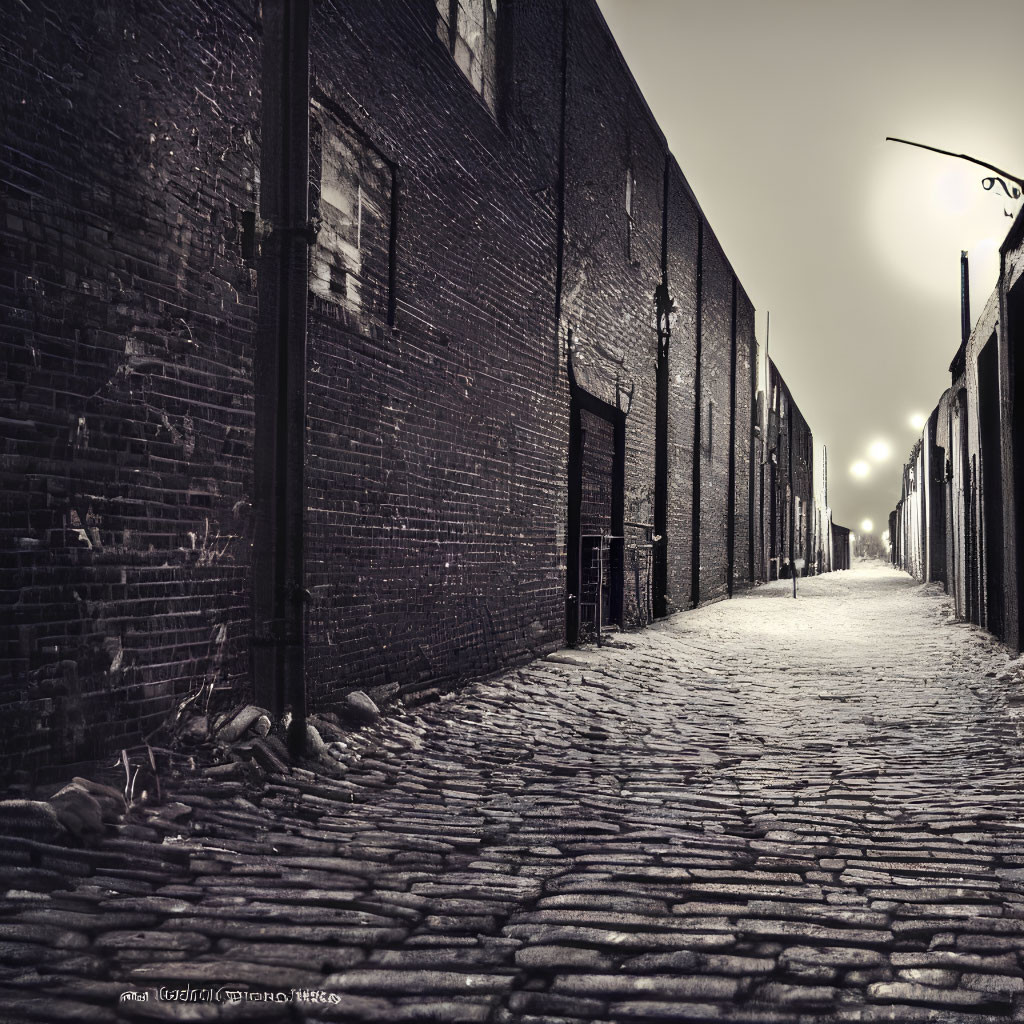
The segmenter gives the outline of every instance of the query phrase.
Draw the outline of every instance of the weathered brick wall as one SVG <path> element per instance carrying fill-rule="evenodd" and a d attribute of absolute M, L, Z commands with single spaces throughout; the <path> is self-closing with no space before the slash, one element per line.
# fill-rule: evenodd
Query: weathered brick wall
<path fill-rule="evenodd" d="M 602 19 L 591 4 L 569 4 L 567 79 L 565 251 L 562 332 L 573 331 L 576 378 L 585 390 L 612 405 L 627 408 L 625 452 L 625 520 L 646 523 L 653 522 L 655 441 L 655 368 L 657 341 L 654 295 L 662 276 L 661 261 L 665 154 L 664 141 L 643 102 Z M 627 579 L 624 622 L 637 622 L 635 588 Z M 627 525 L 626 544 L 648 541 L 645 533 Z"/>
<path fill-rule="evenodd" d="M 801 575 L 806 575 L 810 572 L 813 559 L 812 540 L 814 484 L 813 471 L 813 436 L 809 426 L 795 404 L 791 405 L 793 418 L 793 443 L 791 456 L 795 462 L 793 474 L 795 495 L 800 498 L 801 518 L 798 527 L 796 550 L 796 557 L 804 559 L 806 564 Z"/>
<path fill-rule="evenodd" d="M 967 394 L 965 386 L 964 351 L 963 346 L 951 364 L 950 413 L 950 500 L 951 540 L 950 549 L 953 565 L 951 583 L 957 618 L 969 618 L 973 591 L 969 592 L 974 554 L 971 523 L 969 517 L 971 513 L 969 459 L 967 452 Z"/>
<path fill-rule="evenodd" d="M 416 683 L 495 669 L 501 663 L 559 645 L 564 636 L 564 550 L 568 405 L 555 336 L 556 196 L 561 18 L 557 7 L 516 14 L 506 55 L 517 72 L 507 82 L 495 119 L 438 36 L 436 6 L 414 1 L 379 4 L 320 3 L 315 11 L 311 49 L 314 96 L 327 112 L 325 135 L 339 122 L 370 158 L 391 164 L 397 184 L 393 292 L 394 325 L 388 325 L 386 297 L 353 303 L 314 293 L 309 315 L 308 584 L 313 596 L 308 657 L 311 700 L 320 706 L 347 688 Z M 378 245 L 367 259 L 385 258 Z"/>
<path fill-rule="evenodd" d="M 922 531 L 924 499 L 924 492 L 920 485 L 924 463 L 923 442 L 920 436 L 913 445 L 908 459 L 904 466 L 901 499 L 897 507 L 897 522 L 901 540 L 896 564 L 917 579 L 924 580 L 924 537 Z"/>
<path fill-rule="evenodd" d="M 493 669 L 565 642 L 568 397 L 565 342 L 572 329 L 580 383 L 599 398 L 627 409 L 625 517 L 641 524 L 654 519 L 656 289 L 665 277 L 677 306 L 669 364 L 669 608 L 690 605 L 695 416 L 702 415 L 701 600 L 727 593 L 731 343 L 736 334 L 735 585 L 748 573 L 749 362 L 754 353 L 752 308 L 740 288 L 733 325 L 734 275 L 708 225 L 703 225 L 703 297 L 697 310 L 698 207 L 593 3 L 501 5 L 496 62 L 482 96 L 466 53 L 453 54 L 433 0 L 362 4 L 323 0 L 312 11 L 310 215 L 317 232 L 310 256 L 306 444 L 310 699 L 321 708 L 349 689 L 394 683 L 410 688 Z M 138 6 L 115 0 L 81 8 L 30 2 L 13 9 L 0 49 L 6 62 L 3 255 L 5 449 L 3 534 L 7 636 L 2 759 L 21 766 L 84 759 L 135 739 L 164 719 L 183 696 L 208 683 L 250 695 L 253 406 L 261 51 L 258 5 L 224 0 Z M 703 334 L 703 406 L 695 408 L 697 314 Z M 564 212 L 561 321 L 557 322 L 560 211 Z M 627 579 L 625 620 L 642 614 Z"/>
<path fill-rule="evenodd" d="M 754 307 L 740 285 L 737 289 L 737 321 L 736 328 L 737 350 L 735 373 L 735 426 L 734 431 L 735 485 L 733 591 L 752 586 L 756 577 L 752 574 L 750 556 L 754 537 L 751 530 L 750 502 L 751 492 L 751 408 L 753 400 L 751 375 L 757 347 L 754 330 Z"/>
<path fill-rule="evenodd" d="M 946 486 L 945 477 L 946 443 L 948 436 L 948 413 L 944 405 L 947 392 L 929 417 L 924 433 L 925 446 L 926 490 L 925 494 L 926 508 L 926 552 L 925 579 L 946 584 Z"/>
<path fill-rule="evenodd" d="M 792 547 L 793 557 L 810 561 L 812 556 L 814 476 L 813 469 L 813 437 L 810 429 L 792 398 L 787 385 L 772 361 L 768 359 L 769 410 L 768 439 L 769 462 L 766 468 L 765 514 L 769 524 L 769 559 L 776 562 L 768 566 L 771 574 L 787 575 L 791 549 L 790 534 L 794 533 Z M 800 498 L 801 509 L 806 511 L 797 522 L 794 498 Z M 774 501 L 772 492 L 774 481 Z"/>
<path fill-rule="evenodd" d="M 1006 618 L 1006 642 L 1015 650 L 1024 650 L 1024 534 L 1020 525 L 1024 519 L 1024 214 L 1019 214 L 1002 247 L 1003 274 L 1000 283 L 1000 358 L 1001 408 L 1005 411 L 1003 456 L 1004 506 L 1004 552 L 1008 569 L 1005 590 Z"/>
<path fill-rule="evenodd" d="M 934 468 L 941 490 L 939 514 L 941 518 L 937 524 L 941 537 L 929 539 L 933 549 L 933 560 L 942 567 L 942 582 L 947 593 L 952 593 L 955 584 L 954 571 L 952 477 L 952 439 L 951 435 L 952 401 L 952 389 L 948 388 L 942 395 L 933 413 L 935 420 L 935 452 L 937 461 Z"/>
<path fill-rule="evenodd" d="M 988 583 L 986 575 L 989 562 L 988 546 L 993 540 L 986 535 L 985 482 L 986 469 L 982 452 L 979 392 L 979 357 L 988 344 L 998 345 L 999 311 L 998 289 L 989 296 L 976 321 L 968 340 L 965 353 L 965 383 L 968 409 L 967 424 L 969 471 L 973 494 L 973 509 L 969 517 L 973 525 L 973 543 L 976 556 L 973 561 L 973 583 L 977 597 L 970 618 L 980 624 L 986 624 L 988 616 Z M 986 411 L 1002 417 L 992 406 L 997 394 L 993 388 Z M 996 543 L 1001 546 L 1005 539 L 1000 535 Z M 993 466 L 994 476 L 999 470 Z"/>
<path fill-rule="evenodd" d="M 115 748 L 159 724 L 183 695 L 208 682 L 235 687 L 245 676 L 250 632 L 248 520 L 252 416 L 250 361 L 255 295 L 252 265 L 242 257 L 244 214 L 256 209 L 260 34 L 241 3 L 138 4 L 112 0 L 80 5 L 32 0 L 6 7 L 0 48 L 4 71 L 0 278 L 2 391 L 4 407 L 2 550 L 5 641 L 0 716 L 0 761 L 5 766 L 77 761 Z"/>
<path fill-rule="evenodd" d="M 668 609 L 685 609 L 691 605 L 692 560 L 694 423 L 694 399 L 696 383 L 696 274 L 699 208 L 675 160 L 670 165 L 667 227 L 668 231 L 667 262 L 669 293 L 677 308 L 669 350 L 668 525 Z"/>
<path fill-rule="evenodd" d="M 701 440 L 700 549 L 700 600 L 705 601 L 720 598 L 728 593 L 728 502 L 729 480 L 730 388 L 732 329 L 733 275 L 719 244 L 709 229 L 705 226 L 704 234 L 702 312 L 701 402 L 702 432 Z"/>

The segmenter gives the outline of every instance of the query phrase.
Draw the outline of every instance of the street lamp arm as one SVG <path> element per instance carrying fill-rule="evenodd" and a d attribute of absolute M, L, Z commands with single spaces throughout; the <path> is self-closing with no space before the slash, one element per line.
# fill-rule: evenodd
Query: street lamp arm
<path fill-rule="evenodd" d="M 999 168 L 992 164 L 962 153 L 956 153 L 928 145 L 894 137 L 886 137 L 885 141 L 892 141 L 928 150 L 968 161 L 991 170 L 1024 188 L 1024 179 Z"/>

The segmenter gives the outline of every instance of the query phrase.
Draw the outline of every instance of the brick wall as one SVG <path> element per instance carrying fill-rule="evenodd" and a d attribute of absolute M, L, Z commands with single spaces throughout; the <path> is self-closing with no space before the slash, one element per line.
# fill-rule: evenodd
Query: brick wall
<path fill-rule="evenodd" d="M 672 160 L 669 171 L 667 274 L 670 295 L 676 306 L 669 351 L 669 427 L 667 548 L 668 568 L 668 610 L 688 608 L 691 604 L 692 562 L 694 421 L 696 375 L 696 274 L 699 207 L 677 164 Z"/>
<path fill-rule="evenodd" d="M 1019 214 L 1002 247 L 1002 271 L 1000 283 L 1000 359 L 1001 407 L 1004 412 L 1003 478 L 1004 484 L 1004 551 L 1007 569 L 1005 584 L 1006 642 L 1015 650 L 1024 650 L 1024 535 L 1021 528 L 1024 511 L 1024 239 L 1024 218 Z"/>
<path fill-rule="evenodd" d="M 564 281 L 561 331 L 573 333 L 575 377 L 586 391 L 613 406 L 626 409 L 624 515 L 627 522 L 653 522 L 655 442 L 655 368 L 657 337 L 654 297 L 661 278 L 665 146 L 659 130 L 646 109 L 597 10 L 589 4 L 569 5 L 568 27 Z M 625 585 L 624 622 L 639 620 L 635 585 Z M 649 539 L 643 531 L 626 526 L 626 545 L 634 545 Z"/>
<path fill-rule="evenodd" d="M 319 146 L 326 153 L 332 133 L 343 130 L 371 165 L 394 169 L 395 200 L 393 292 L 359 306 L 313 291 L 309 311 L 308 586 L 312 594 L 308 663 L 311 700 L 321 707 L 345 689 L 392 683 L 411 685 L 494 669 L 504 661 L 556 646 L 563 637 L 564 567 L 558 541 L 564 529 L 567 402 L 558 369 L 554 327 L 556 130 L 559 98 L 560 13 L 554 9 L 514 20 L 509 57 L 523 71 L 507 82 L 495 117 L 439 37 L 434 3 L 395 3 L 380 5 L 320 4 L 314 15 L 311 55 L 314 100 L 324 112 Z M 363 236 L 364 261 L 378 281 L 387 281 L 387 248 Z M 390 189 L 390 173 L 369 173 L 369 180 Z M 391 194 L 374 199 L 386 215 Z"/>
<path fill-rule="evenodd" d="M 1021 587 L 1020 534 L 1020 400 L 1021 280 L 1024 269 L 1024 246 L 1020 243 L 1024 222 L 1019 216 L 1001 247 L 1001 268 L 998 282 L 950 364 L 951 386 L 941 397 L 905 467 L 902 498 L 890 518 L 894 562 L 919 578 L 940 581 L 953 596 L 957 617 L 984 626 L 1015 649 L 1020 649 L 1020 591 Z"/>
<path fill-rule="evenodd" d="M 658 289 L 665 283 L 675 304 L 668 367 L 668 607 L 692 603 L 694 526 L 699 525 L 699 600 L 728 593 L 729 537 L 733 543 L 733 589 L 749 582 L 750 364 L 756 357 L 752 308 L 593 4 L 501 4 L 498 21 L 453 37 L 435 0 L 357 4 L 326 0 L 314 6 L 310 47 L 310 254 L 305 454 L 309 693 L 313 707 L 328 706 L 347 690 L 396 683 L 407 691 L 498 668 L 565 642 L 569 422 L 568 337 L 581 387 L 626 414 L 624 512 L 630 522 L 653 522 Z M 13 765 L 82 759 L 130 741 L 163 720 L 182 696 L 210 683 L 237 697 L 250 696 L 254 348 L 258 206 L 261 47 L 258 5 L 229 0 L 137 6 L 118 0 L 84 10 L 42 3 L 15 8 L 2 49 L 10 71 L 4 122 L 17 157 L 2 166 L 6 208 L 0 297 L 5 309 L 4 611 L 10 625 L 3 758 Z M 623 584 L 626 623 L 645 617 L 631 578 Z M 694 459 L 701 479 L 700 521 L 693 519 Z"/>
<path fill-rule="evenodd" d="M 80 5 L 35 1 L 9 7 L 0 44 L 5 71 L 1 184 L 5 209 L 0 256 L 4 430 L 2 549 L 5 644 L 0 716 L 0 762 L 30 766 L 103 754 L 158 724 L 182 696 L 205 684 L 240 687 L 247 670 L 249 623 L 248 520 L 252 417 L 250 337 L 254 319 L 254 272 L 242 253 L 247 217 L 256 208 L 260 37 L 243 4 L 102 2 Z"/>
<path fill-rule="evenodd" d="M 736 339 L 734 456 L 735 461 L 733 592 L 753 585 L 757 577 L 751 569 L 751 551 L 757 534 L 756 517 L 751 531 L 751 469 L 753 457 L 751 441 L 751 420 L 754 395 L 752 384 L 752 371 L 757 358 L 757 346 L 754 327 L 754 307 L 741 288 L 737 287 Z"/>
<path fill-rule="evenodd" d="M 811 568 L 812 557 L 814 494 L 813 435 L 775 364 L 768 359 L 768 406 L 767 448 L 769 455 L 766 475 L 765 496 L 768 544 L 769 574 L 771 578 L 788 575 L 790 555 L 806 560 L 805 575 Z M 802 513 L 798 520 L 795 513 L 795 501 L 798 497 Z"/>
<path fill-rule="evenodd" d="M 701 427 L 700 564 L 700 600 L 705 601 L 725 597 L 728 591 L 729 472 L 733 275 L 719 244 L 709 230 L 704 230 L 702 310 Z"/>

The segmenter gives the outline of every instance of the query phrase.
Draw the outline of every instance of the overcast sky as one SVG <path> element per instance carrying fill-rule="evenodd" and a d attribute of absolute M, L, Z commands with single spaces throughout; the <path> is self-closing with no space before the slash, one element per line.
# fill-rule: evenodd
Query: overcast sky
<path fill-rule="evenodd" d="M 971 254 L 972 318 L 976 319 L 996 281 L 999 246 L 1020 205 L 983 189 L 981 179 L 991 173 L 969 163 L 884 141 L 887 134 L 967 153 L 1024 177 L 1024 129 L 1017 90 L 1024 33 L 1023 0 L 598 0 L 612 32 L 687 178 L 756 308 L 759 342 L 765 344 L 765 311 L 771 311 L 770 350 L 816 436 L 829 449 L 829 496 L 836 521 L 855 529 L 868 517 L 880 533 L 899 496 L 901 467 L 918 432 L 907 424 L 912 413 L 929 414 L 950 382 L 948 367 L 960 341 L 959 251 Z M 848 470 L 877 438 L 889 441 L 894 454 L 859 481 Z"/>

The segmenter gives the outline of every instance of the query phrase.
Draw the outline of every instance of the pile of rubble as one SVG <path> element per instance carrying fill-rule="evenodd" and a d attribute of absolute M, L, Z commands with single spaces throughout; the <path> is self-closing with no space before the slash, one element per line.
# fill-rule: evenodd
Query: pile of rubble
<path fill-rule="evenodd" d="M 291 712 L 286 712 L 276 723 L 270 711 L 256 705 L 248 704 L 214 716 L 196 715 L 186 724 L 181 734 L 210 754 L 217 765 L 232 764 L 249 765 L 268 773 L 288 774 L 293 758 L 289 751 L 289 745 L 305 762 L 317 762 L 330 773 L 346 764 L 354 753 L 372 743 L 371 737 L 361 731 L 363 727 L 377 723 L 383 716 L 379 706 L 397 694 L 398 686 L 377 688 L 373 697 L 362 691 L 354 691 L 329 708 L 307 716 L 304 733 L 296 744 L 290 734 L 293 726 Z"/>
<path fill-rule="evenodd" d="M 289 775 L 297 764 L 287 745 L 293 718 L 289 712 L 276 721 L 269 710 L 249 703 L 215 714 L 201 709 L 200 702 L 191 697 L 180 705 L 175 720 L 167 725 L 164 746 L 145 746 L 131 752 L 122 751 L 116 767 L 124 773 L 124 792 L 108 784 L 78 776 L 46 798 L 19 797 L 0 801 L 0 833 L 42 842 L 74 846 L 92 846 L 113 825 L 122 833 L 134 822 L 165 831 L 182 826 L 192 809 L 184 804 L 164 802 L 161 779 L 173 790 L 216 787 L 228 783 L 258 788 L 265 775 Z M 298 763 L 339 779 L 377 744 L 376 731 L 363 729 L 382 720 L 380 706 L 397 697 L 397 685 L 350 693 L 332 707 L 307 717 Z M 403 733 L 410 728 L 393 720 L 388 731 Z M 419 745 L 419 736 L 406 736 L 403 746 Z"/>
<path fill-rule="evenodd" d="M 26 799 L 0 800 L 0 833 L 21 836 L 46 842 L 57 841 L 80 841 L 88 843 L 102 835 L 108 825 L 120 823 L 127 812 L 127 803 L 123 794 L 113 787 L 81 777 L 76 777 L 46 800 Z"/>

